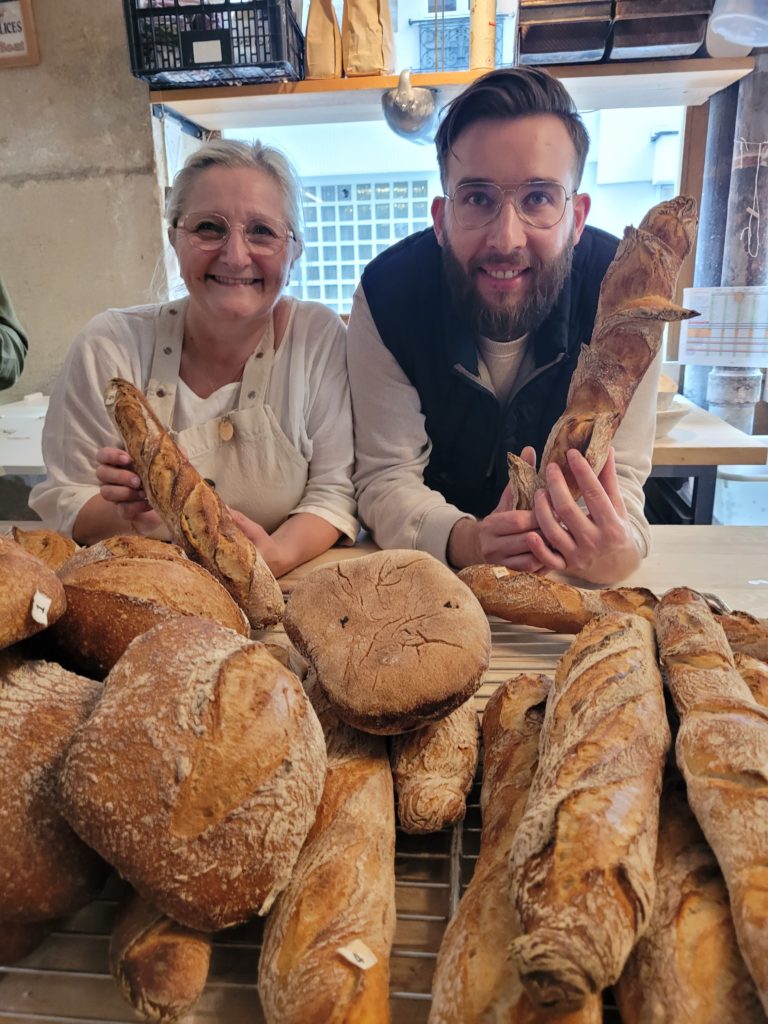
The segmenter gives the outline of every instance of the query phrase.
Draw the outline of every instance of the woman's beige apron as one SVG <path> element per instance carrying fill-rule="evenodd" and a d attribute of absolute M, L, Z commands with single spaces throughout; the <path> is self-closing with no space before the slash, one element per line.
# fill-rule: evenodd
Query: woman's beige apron
<path fill-rule="evenodd" d="M 241 512 L 271 532 L 284 521 L 303 496 L 308 477 L 309 463 L 287 438 L 266 400 L 275 354 L 273 320 L 245 365 L 242 378 L 238 406 L 226 415 L 179 432 L 173 431 L 173 415 L 181 358 L 186 300 L 163 305 L 158 314 L 155 348 L 146 396 L 161 422 L 184 449 L 195 468 L 216 487 L 217 492 L 226 504 Z"/>

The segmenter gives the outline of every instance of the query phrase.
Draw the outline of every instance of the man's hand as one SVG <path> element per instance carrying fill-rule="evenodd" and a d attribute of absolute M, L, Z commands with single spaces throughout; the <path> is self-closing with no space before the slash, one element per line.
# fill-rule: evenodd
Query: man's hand
<path fill-rule="evenodd" d="M 112 504 L 120 517 L 130 524 L 135 531 L 141 534 L 150 533 L 161 525 L 161 519 L 148 502 L 139 477 L 135 472 L 128 452 L 115 448 L 105 447 L 96 452 L 97 465 L 96 475 L 100 485 L 100 495 L 106 501 Z"/>
<path fill-rule="evenodd" d="M 572 448 L 567 454 L 569 467 L 582 494 L 586 508 L 586 512 L 571 495 L 562 472 L 556 464 L 546 466 L 546 488 L 537 491 L 534 498 L 534 511 L 538 531 L 533 531 L 528 535 L 531 554 L 547 569 L 556 569 L 595 583 L 616 583 L 631 573 L 639 564 L 641 559 L 619 487 L 612 448 L 605 465 L 598 478 L 581 453 Z"/>
<path fill-rule="evenodd" d="M 496 509 L 480 521 L 462 519 L 455 524 L 449 536 L 447 551 L 449 564 L 457 568 L 483 563 L 498 564 L 519 571 L 535 572 L 548 571 L 531 543 L 530 534 L 538 529 L 534 511 L 513 510 L 508 485 L 504 490 Z M 526 447 L 520 456 L 534 468 L 536 463 L 534 448 Z"/>

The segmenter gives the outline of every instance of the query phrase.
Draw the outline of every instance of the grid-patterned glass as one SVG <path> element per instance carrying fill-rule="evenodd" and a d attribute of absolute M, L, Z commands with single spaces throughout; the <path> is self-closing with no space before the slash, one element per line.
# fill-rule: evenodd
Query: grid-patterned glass
<path fill-rule="evenodd" d="M 396 178 L 355 176 L 336 179 L 305 180 L 304 191 L 305 251 L 293 271 L 287 292 L 298 298 L 319 300 L 340 313 L 349 313 L 353 293 L 362 272 L 372 258 L 398 240 L 431 224 L 428 197 L 430 193 L 430 178 L 422 172 L 404 176 L 401 171 Z"/>

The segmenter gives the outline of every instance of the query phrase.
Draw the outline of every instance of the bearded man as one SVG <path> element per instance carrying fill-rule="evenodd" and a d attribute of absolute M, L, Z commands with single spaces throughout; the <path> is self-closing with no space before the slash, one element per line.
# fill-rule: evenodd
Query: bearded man
<path fill-rule="evenodd" d="M 547 487 L 537 493 L 533 511 L 512 510 L 507 485 L 506 452 L 520 453 L 533 465 L 563 407 L 581 346 L 590 342 L 602 278 L 616 251 L 617 238 L 585 225 L 591 198 L 578 190 L 590 141 L 570 95 L 555 78 L 535 68 L 497 70 L 475 81 L 449 105 L 435 139 L 444 194 L 432 203 L 433 228 L 414 234 L 379 255 L 365 270 L 354 299 L 348 330 L 348 363 L 355 423 L 356 481 L 360 515 L 379 546 L 425 550 L 456 568 L 485 561 L 531 572 L 563 571 L 593 582 L 615 583 L 633 571 L 649 549 L 642 486 L 650 471 L 659 358 L 646 374 L 614 439 L 614 449 L 598 478 L 578 451 L 569 452 L 569 463 L 584 498 L 574 502 L 557 465 L 547 467 Z"/>

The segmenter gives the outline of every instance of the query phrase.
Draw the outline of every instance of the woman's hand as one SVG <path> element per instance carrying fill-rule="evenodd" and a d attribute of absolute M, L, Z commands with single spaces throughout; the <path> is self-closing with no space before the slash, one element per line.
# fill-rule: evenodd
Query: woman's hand
<path fill-rule="evenodd" d="M 100 495 L 107 502 L 112 504 L 120 517 L 130 524 L 139 533 L 149 533 L 161 525 L 161 519 L 148 502 L 139 477 L 135 472 L 129 454 L 121 449 L 107 447 L 98 450 L 96 454 L 97 464 L 96 476 L 100 484 Z"/>

